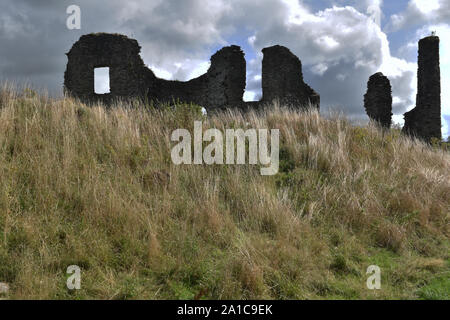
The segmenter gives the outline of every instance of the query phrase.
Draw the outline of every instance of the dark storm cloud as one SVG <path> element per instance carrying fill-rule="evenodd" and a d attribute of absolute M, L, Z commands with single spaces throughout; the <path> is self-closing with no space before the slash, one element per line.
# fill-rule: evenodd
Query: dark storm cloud
<path fill-rule="evenodd" d="M 284 19 L 276 19 L 272 25 L 266 23 L 257 30 L 251 41 L 256 51 L 264 47 L 276 44 L 281 44 L 290 48 L 302 61 L 305 80 L 317 91 L 321 94 L 323 110 L 343 110 L 354 118 L 366 118 L 363 106 L 363 96 L 366 90 L 366 84 L 370 75 L 380 70 L 386 73 L 391 80 L 394 94 L 397 98 L 394 107 L 394 113 L 402 113 L 412 106 L 412 97 L 414 73 L 415 67 L 391 56 L 387 39 L 378 25 L 373 22 L 371 18 L 351 7 L 339 8 L 335 7 L 314 13 L 309 12 L 291 1 L 290 10 L 279 10 L 278 14 L 285 14 Z M 259 84 L 257 80 L 251 80 L 251 86 L 257 88 Z"/>
<path fill-rule="evenodd" d="M 164 66 L 174 72 L 173 63 L 182 60 L 183 55 L 208 57 L 209 53 L 205 45 L 223 42 L 219 31 L 214 28 L 215 21 L 210 19 L 210 15 L 214 16 L 221 7 L 202 9 L 201 1 L 183 1 L 184 5 L 177 8 L 178 1 L 133 1 L 106 0 L 94 1 L 51 1 L 2 0 L 0 4 L 0 79 L 15 82 L 29 82 L 39 88 L 48 88 L 52 94 L 61 94 L 62 88 L 63 74 L 67 60 L 65 54 L 83 33 L 98 32 L 124 33 L 137 39 L 143 47 L 143 58 L 152 57 L 148 63 Z M 80 5 L 82 17 L 81 30 L 68 30 L 66 26 L 66 8 L 73 4 Z M 44 75 L 53 75 L 53 77 L 41 77 Z"/>
<path fill-rule="evenodd" d="M 214 1 L 192 0 L 156 0 L 152 1 L 138 0 L 57 1 L 53 0 L 34 1 L 30 0 L 2 0 L 0 7 L 0 78 L 16 81 L 28 81 L 39 88 L 48 88 L 52 94 L 61 94 L 65 65 L 67 61 L 65 54 L 81 35 L 92 32 L 114 32 L 123 33 L 138 40 L 142 47 L 142 55 L 145 62 L 155 70 L 160 69 L 173 78 L 187 80 L 195 69 L 202 71 L 207 69 L 207 62 L 215 49 L 233 43 L 233 39 L 250 39 L 249 43 L 255 52 L 247 52 L 247 56 L 256 56 L 247 66 L 248 77 L 247 91 L 260 91 L 261 49 L 270 45 L 279 44 L 287 46 L 302 60 L 306 81 L 321 94 L 324 109 L 339 108 L 354 116 L 363 117 L 362 99 L 368 77 L 379 69 L 386 60 L 392 59 L 386 49 L 387 41 L 381 31 L 366 14 L 366 5 L 373 1 L 358 2 L 357 10 L 351 7 L 340 8 L 336 7 L 318 12 L 310 2 L 305 5 L 295 0 L 218 0 Z M 405 111 L 412 91 L 410 70 L 399 69 L 392 81 L 399 101 L 395 106 L 395 112 Z M 82 30 L 67 30 L 66 25 L 66 8 L 73 3 L 81 7 L 82 19 Z"/>
<path fill-rule="evenodd" d="M 64 1 L 53 1 L 49 0 L 39 1 L 27 1 L 23 0 L 13 1 L 6 0 L 0 4 L 0 57 L 1 63 L 0 78 L 17 83 L 28 82 L 41 89 L 47 89 L 53 93 L 58 92 L 62 85 L 62 70 L 64 70 L 65 58 L 64 54 L 74 37 L 68 33 L 65 24 L 66 18 Z"/>

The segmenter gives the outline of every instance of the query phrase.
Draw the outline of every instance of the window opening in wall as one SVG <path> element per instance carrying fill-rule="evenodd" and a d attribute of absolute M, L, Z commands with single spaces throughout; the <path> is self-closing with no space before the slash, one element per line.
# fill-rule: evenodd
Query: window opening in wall
<path fill-rule="evenodd" d="M 95 94 L 106 94 L 110 93 L 110 68 L 108 67 L 102 67 L 100 68 L 95 68 L 94 71 L 94 90 Z"/>

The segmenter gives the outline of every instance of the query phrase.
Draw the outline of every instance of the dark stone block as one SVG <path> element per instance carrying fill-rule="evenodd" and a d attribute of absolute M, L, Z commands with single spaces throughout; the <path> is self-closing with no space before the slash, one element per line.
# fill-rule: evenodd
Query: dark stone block
<path fill-rule="evenodd" d="M 419 41 L 418 72 L 418 91 L 416 101 L 416 108 L 404 114 L 405 120 L 405 124 L 403 131 L 408 134 L 419 138 L 425 141 L 430 142 L 432 138 L 442 139 L 441 126 L 441 96 L 439 50 L 439 37 L 435 36 L 429 36 Z"/>
<path fill-rule="evenodd" d="M 380 72 L 375 74 L 370 77 L 367 86 L 367 92 L 364 97 L 364 104 L 366 112 L 370 119 L 376 122 L 384 128 L 390 128 L 392 120 L 392 90 L 389 79 Z"/>
<path fill-rule="evenodd" d="M 307 108 L 311 105 L 317 108 L 320 108 L 320 96 L 304 82 L 303 78 L 301 61 L 287 48 L 282 46 L 276 45 L 262 50 L 264 56 L 262 64 L 262 90 L 263 92 L 262 103 L 270 103 L 274 100 L 279 100 L 282 105 L 294 106 L 302 108 Z"/>
<path fill-rule="evenodd" d="M 95 102 L 100 100 L 108 104 L 115 98 L 141 97 L 145 95 L 147 88 L 146 81 L 142 75 L 145 74 L 146 68 L 139 54 L 140 47 L 137 41 L 121 35 L 100 33 L 101 34 L 91 34 L 82 36 L 73 46 L 67 55 L 68 57 L 68 62 L 64 77 L 64 84 L 65 92 L 87 103 Z M 99 95 L 94 93 L 94 69 L 101 67 L 110 67 L 110 94 Z"/>

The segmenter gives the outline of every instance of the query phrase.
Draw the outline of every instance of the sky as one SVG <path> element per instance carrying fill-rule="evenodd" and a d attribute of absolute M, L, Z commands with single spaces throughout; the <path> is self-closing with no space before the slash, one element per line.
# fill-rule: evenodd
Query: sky
<path fill-rule="evenodd" d="M 321 112 L 342 112 L 353 120 L 367 121 L 363 105 L 363 99 L 369 76 L 381 70 L 390 80 L 393 88 L 393 121 L 403 125 L 403 114 L 414 107 L 417 84 L 417 44 L 419 39 L 435 31 L 441 40 L 441 70 L 443 129 L 444 139 L 450 134 L 450 0 L 217 0 L 18 0 L 0 0 L 0 80 L 19 84 L 28 83 L 38 90 L 45 90 L 55 96 L 62 95 L 63 77 L 67 59 L 66 54 L 81 35 L 93 32 L 121 33 L 137 40 L 142 47 L 141 55 L 145 63 L 161 78 L 186 81 L 207 72 L 211 55 L 224 46 L 236 44 L 244 50 L 247 62 L 247 84 L 244 100 L 258 100 L 261 95 L 261 73 L 262 49 L 275 44 L 284 45 L 301 59 L 305 81 L 321 95 Z M 78 5 L 81 10 L 81 29 L 69 30 L 65 24 L 69 16 L 66 11 L 70 5 Z"/>

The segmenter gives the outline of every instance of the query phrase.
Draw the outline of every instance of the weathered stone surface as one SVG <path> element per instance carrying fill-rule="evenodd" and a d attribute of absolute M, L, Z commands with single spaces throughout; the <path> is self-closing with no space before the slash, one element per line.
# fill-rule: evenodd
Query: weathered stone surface
<path fill-rule="evenodd" d="M 408 134 L 412 135 L 429 142 L 433 138 L 442 139 L 441 126 L 441 97 L 440 74 L 439 49 L 439 37 L 435 36 L 430 36 L 419 40 L 418 71 L 418 91 L 416 101 L 416 108 L 404 114 L 405 120 L 405 124 L 403 131 Z"/>
<path fill-rule="evenodd" d="M 149 69 L 150 78 L 148 82 L 149 86 L 148 98 L 155 101 L 166 102 L 176 101 L 191 102 L 203 106 L 209 111 L 212 109 L 222 109 L 228 107 L 243 107 L 243 98 L 246 82 L 246 62 L 242 50 L 237 46 L 229 46 L 222 49 L 212 56 L 211 61 L 211 65 L 207 73 L 199 77 L 186 82 L 176 81 L 169 81 L 157 78 Z"/>
<path fill-rule="evenodd" d="M 390 128 L 392 119 L 392 90 L 391 85 L 389 79 L 380 72 L 375 74 L 370 77 L 367 86 L 367 92 L 364 97 L 364 104 L 366 112 L 370 119 L 376 122 L 380 125 L 385 128 Z"/>
<path fill-rule="evenodd" d="M 86 102 L 94 102 L 98 100 L 108 103 L 115 98 L 140 97 L 144 96 L 147 91 L 147 87 L 143 75 L 145 74 L 146 68 L 139 54 L 140 47 L 137 41 L 121 35 L 100 33 L 101 34 L 91 34 L 82 36 L 73 46 L 67 55 L 68 57 L 68 62 L 64 78 L 65 78 L 64 85 L 66 92 Z M 110 94 L 99 95 L 94 93 L 94 69 L 101 67 L 110 67 Z"/>
<path fill-rule="evenodd" d="M 276 45 L 262 50 L 264 56 L 262 64 L 262 87 L 263 95 L 261 103 L 270 103 L 274 100 L 279 100 L 281 104 L 285 105 L 296 106 L 302 108 L 308 107 L 310 103 L 314 107 L 320 108 L 320 96 L 304 82 L 303 78 L 301 61 L 287 48 L 282 46 Z"/>
<path fill-rule="evenodd" d="M 140 47 L 136 40 L 130 39 L 123 35 L 99 33 L 82 36 L 73 46 L 69 53 L 64 85 L 67 93 L 78 98 L 87 103 L 101 101 L 108 104 L 116 98 L 140 98 L 158 103 L 178 101 L 197 104 L 205 107 L 207 111 L 231 107 L 236 108 L 257 108 L 276 99 L 285 104 L 297 106 L 301 108 L 308 107 L 309 103 L 319 108 L 320 98 L 303 80 L 301 61 L 285 47 L 277 46 L 264 49 L 263 72 L 262 76 L 263 90 L 263 97 L 261 101 L 247 103 L 242 100 L 246 84 L 246 62 L 241 48 L 237 46 L 224 47 L 212 56 L 210 69 L 204 75 L 186 82 L 178 81 L 170 81 L 158 78 L 152 71 L 145 66 L 140 56 Z M 94 68 L 110 67 L 110 93 L 101 95 L 95 94 L 94 89 Z"/>

